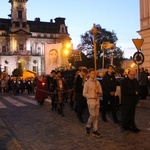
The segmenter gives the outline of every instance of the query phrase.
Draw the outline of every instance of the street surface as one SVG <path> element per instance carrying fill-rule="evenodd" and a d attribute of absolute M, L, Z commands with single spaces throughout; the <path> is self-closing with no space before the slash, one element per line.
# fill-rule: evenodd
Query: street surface
<path fill-rule="evenodd" d="M 99 131 L 103 136 L 100 138 L 93 137 L 91 133 L 90 137 L 85 135 L 85 124 L 79 123 L 76 113 L 70 109 L 69 103 L 64 103 L 64 118 L 58 115 L 57 111 L 51 109 L 51 105 L 50 101 L 46 101 L 43 106 L 40 106 L 34 98 L 34 95 L 22 94 L 24 95 L 1 94 L 0 97 L 0 150 L 63 150 L 61 149 L 68 150 L 125 150 L 150 150 L 150 108 L 142 107 L 144 103 L 142 100 L 142 104 L 137 105 L 136 118 L 137 127 L 141 129 L 141 133 L 133 133 L 128 131 L 122 132 L 118 124 L 113 123 L 110 113 L 107 114 L 109 123 L 102 122 L 101 117 L 99 117 Z M 84 118 L 86 122 L 88 118 L 88 112 L 86 109 L 84 112 Z M 145 101 L 150 103 L 150 99 Z M 120 111 L 118 111 L 118 115 L 120 116 Z"/>

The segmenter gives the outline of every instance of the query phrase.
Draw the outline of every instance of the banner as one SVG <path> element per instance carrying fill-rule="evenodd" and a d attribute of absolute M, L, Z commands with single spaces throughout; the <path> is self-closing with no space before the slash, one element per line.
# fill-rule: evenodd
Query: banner
<path fill-rule="evenodd" d="M 60 54 L 61 56 L 60 52 L 62 48 L 62 43 L 57 43 L 59 44 L 45 44 L 45 74 L 50 74 L 51 71 L 56 69 L 61 66 L 61 59 Z"/>

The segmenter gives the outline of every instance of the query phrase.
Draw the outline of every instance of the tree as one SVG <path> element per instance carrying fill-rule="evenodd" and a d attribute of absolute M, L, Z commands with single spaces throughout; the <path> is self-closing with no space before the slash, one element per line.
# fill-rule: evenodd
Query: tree
<path fill-rule="evenodd" d="M 108 31 L 100 26 L 101 25 L 96 25 L 97 30 L 101 31 L 99 32 L 101 33 L 96 34 L 96 41 L 97 59 L 97 68 L 102 68 L 103 56 L 105 61 L 104 67 L 108 64 L 110 64 L 110 56 L 113 55 L 114 59 L 114 64 L 116 67 L 120 67 L 121 65 L 121 61 L 123 58 L 123 52 L 120 48 L 116 47 L 113 51 L 111 50 L 107 50 L 102 48 L 101 46 L 103 42 L 109 42 L 115 44 L 117 44 L 116 43 L 118 39 L 116 35 L 116 33 Z M 93 35 L 88 31 L 83 35 L 81 35 L 81 42 L 77 47 L 79 50 L 86 54 L 88 61 L 90 61 L 90 66 L 94 67 L 94 53 L 93 48 L 94 50 L 93 39 Z"/>
<path fill-rule="evenodd" d="M 23 76 L 23 72 L 22 69 L 18 68 L 17 68 L 13 70 L 12 75 L 16 77 L 21 76 Z"/>
<path fill-rule="evenodd" d="M 19 76 L 23 76 L 23 74 L 22 65 L 20 61 L 18 64 L 18 68 L 14 69 L 12 73 L 13 76 L 18 77 Z"/>

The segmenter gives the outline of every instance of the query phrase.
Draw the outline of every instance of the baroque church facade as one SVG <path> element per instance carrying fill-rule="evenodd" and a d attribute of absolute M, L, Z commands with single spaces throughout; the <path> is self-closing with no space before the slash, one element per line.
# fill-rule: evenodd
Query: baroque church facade
<path fill-rule="evenodd" d="M 12 71 L 17 68 L 21 64 L 22 69 L 36 72 L 38 75 L 46 73 L 45 72 L 45 67 L 44 63 L 45 59 L 44 57 L 45 49 L 45 44 L 51 44 L 62 43 L 66 40 L 70 42 L 72 40 L 71 39 L 68 33 L 67 27 L 65 24 L 65 18 L 63 18 L 59 17 L 54 19 L 54 22 L 52 19 L 48 22 L 42 22 L 39 17 L 34 19 L 36 20 L 32 21 L 27 20 L 27 11 L 26 4 L 28 0 L 8 0 L 11 5 L 11 14 L 9 15 L 9 19 L 0 18 L 0 60 L 1 70 L 6 72 L 10 75 L 12 75 Z"/>

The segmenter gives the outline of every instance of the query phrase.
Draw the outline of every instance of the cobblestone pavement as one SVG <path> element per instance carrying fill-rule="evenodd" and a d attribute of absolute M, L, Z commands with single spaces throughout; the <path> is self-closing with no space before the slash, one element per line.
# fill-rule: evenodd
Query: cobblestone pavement
<path fill-rule="evenodd" d="M 108 112 L 108 123 L 103 123 L 100 116 L 99 119 L 99 131 L 103 136 L 100 138 L 93 137 L 92 135 L 88 136 L 85 135 L 85 124 L 79 123 L 78 119 L 75 112 L 70 110 L 69 103 L 64 103 L 64 117 L 59 116 L 55 110 L 51 111 L 51 104 L 46 101 L 42 107 L 38 105 L 27 104 L 27 106 L 17 107 L 10 104 L 10 107 L 6 108 L 0 109 L 0 150 L 63 150 L 99 150 L 97 149 L 106 150 L 150 150 L 150 145 L 149 147 L 150 139 L 150 108 L 144 107 L 144 103 L 147 107 L 147 101 L 149 104 L 150 99 L 143 102 L 137 106 L 136 116 L 136 120 L 137 126 L 141 129 L 141 133 L 132 133 L 128 131 L 122 132 L 119 125 L 113 123 L 112 119 L 110 114 Z M 87 121 L 88 115 L 87 109 L 86 111 L 85 109 L 84 116 L 85 121 Z M 118 111 L 118 115 L 120 115 L 120 111 Z M 24 97 L 28 97 L 26 94 Z"/>

